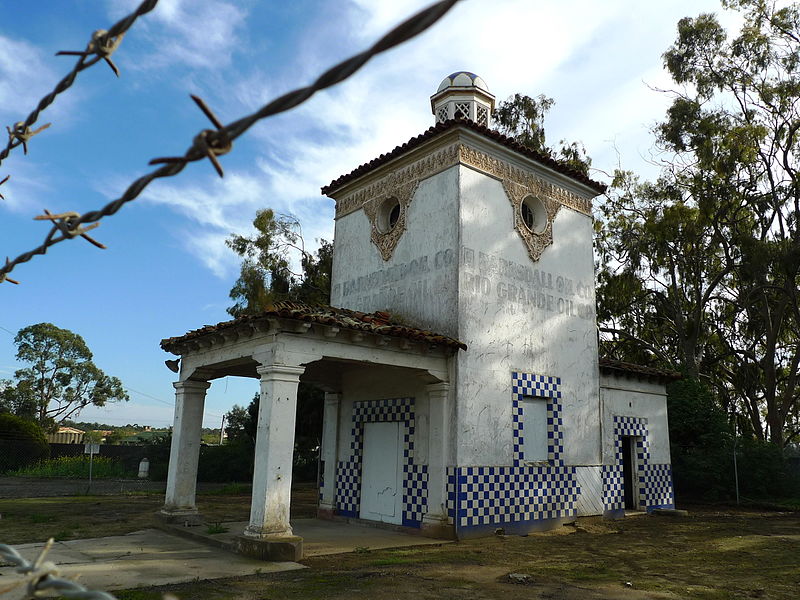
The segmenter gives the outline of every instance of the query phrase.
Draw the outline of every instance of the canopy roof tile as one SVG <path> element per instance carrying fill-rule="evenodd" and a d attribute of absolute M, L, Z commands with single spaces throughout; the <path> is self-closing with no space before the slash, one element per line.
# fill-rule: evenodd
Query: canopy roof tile
<path fill-rule="evenodd" d="M 288 319 L 337 327 L 424 342 L 448 347 L 454 350 L 461 349 L 466 350 L 467 346 L 458 340 L 426 330 L 408 326 L 393 320 L 389 313 L 381 312 L 367 313 L 323 305 L 312 305 L 291 301 L 282 301 L 271 304 L 267 309 L 257 314 L 247 315 L 213 325 L 207 325 L 182 335 L 161 340 L 161 348 L 168 352 L 176 353 L 177 346 L 183 343 L 245 324 L 277 318 Z"/>

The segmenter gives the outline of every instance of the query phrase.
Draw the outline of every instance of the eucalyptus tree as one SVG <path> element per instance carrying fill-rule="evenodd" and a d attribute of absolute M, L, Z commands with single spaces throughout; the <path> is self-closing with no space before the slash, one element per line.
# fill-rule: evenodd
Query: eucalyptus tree
<path fill-rule="evenodd" d="M 677 87 L 665 119 L 656 129 L 657 142 L 663 151 L 664 174 L 655 184 L 632 186 L 633 194 L 621 194 L 613 200 L 625 210 L 608 220 L 600 238 L 608 257 L 629 243 L 623 255 L 602 265 L 600 298 L 606 329 L 616 329 L 615 322 L 631 327 L 636 349 L 696 375 L 706 375 L 732 410 L 743 410 L 755 436 L 782 445 L 798 436 L 795 426 L 800 395 L 797 376 L 800 363 L 800 173 L 800 12 L 797 5 L 783 6 L 764 0 L 723 0 L 723 7 L 740 11 L 744 22 L 739 30 L 729 34 L 713 14 L 681 19 L 675 44 L 664 53 L 664 62 Z M 619 312 L 620 288 L 647 301 L 644 305 Z"/>
<path fill-rule="evenodd" d="M 43 426 L 47 427 L 76 415 L 87 406 L 103 406 L 107 403 L 128 400 L 128 396 L 118 378 L 109 376 L 94 364 L 92 353 L 81 336 L 69 330 L 60 328 L 50 323 L 40 323 L 20 329 L 13 340 L 17 348 L 16 359 L 27 365 L 14 373 L 15 382 L 5 381 L 1 394 L 5 401 L 1 403 L 20 416 L 34 419 Z"/>
<path fill-rule="evenodd" d="M 255 234 L 250 236 L 232 234 L 225 243 L 242 259 L 239 276 L 229 294 L 235 304 L 226 310 L 234 317 L 259 312 L 273 302 L 284 300 L 297 300 L 312 304 L 327 304 L 330 300 L 330 278 L 333 249 L 332 244 L 325 240 L 319 240 L 320 245 L 316 252 L 306 250 L 299 221 L 293 216 L 277 214 L 271 209 L 257 210 L 253 223 Z M 300 270 L 293 270 L 293 263 L 299 263 Z"/>

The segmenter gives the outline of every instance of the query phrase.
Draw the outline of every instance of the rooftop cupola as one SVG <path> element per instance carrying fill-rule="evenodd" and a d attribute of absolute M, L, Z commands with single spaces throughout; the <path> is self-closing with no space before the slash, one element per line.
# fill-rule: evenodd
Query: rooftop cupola
<path fill-rule="evenodd" d="M 451 119 L 468 119 L 476 123 L 487 127 L 491 127 L 491 114 L 495 105 L 495 97 L 489 92 L 486 84 L 482 78 L 470 72 L 464 71 L 459 71 L 453 73 L 444 79 L 439 86 L 437 92 L 430 98 L 432 112 L 435 117 L 435 122 L 439 123 Z"/>

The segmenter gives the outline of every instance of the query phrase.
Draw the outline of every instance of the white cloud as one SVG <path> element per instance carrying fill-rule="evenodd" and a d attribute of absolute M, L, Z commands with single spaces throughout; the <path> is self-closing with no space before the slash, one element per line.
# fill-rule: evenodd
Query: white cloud
<path fill-rule="evenodd" d="M 427 100 L 443 77 L 454 70 L 467 69 L 481 74 L 500 101 L 517 92 L 533 95 L 544 92 L 557 100 L 547 124 L 549 141 L 583 139 L 598 168 L 608 170 L 616 166 L 612 139 L 624 146 L 625 167 L 637 168 L 651 141 L 649 126 L 663 115 L 665 103 L 645 85 L 666 82 L 659 57 L 673 39 L 678 17 L 718 8 L 715 2 L 678 1 L 668 6 L 617 0 L 601 3 L 584 0 L 543 1 L 499 0 L 492 2 L 461 2 L 432 28 L 410 42 L 376 58 L 351 78 L 283 115 L 263 121 L 247 134 L 255 151 L 251 164 L 218 180 L 208 177 L 203 184 L 177 182 L 157 185 L 143 194 L 144 199 L 170 207 L 200 227 L 186 247 L 220 277 L 236 266 L 223 242 L 231 231 L 247 232 L 256 209 L 266 207 L 295 214 L 302 220 L 307 238 L 332 236 L 332 203 L 318 195 L 320 186 L 408 140 L 434 123 Z M 226 71 L 228 98 L 222 99 L 226 111 L 252 110 L 286 89 L 303 85 L 342 57 L 365 49 L 392 26 L 429 3 L 425 0 L 398 2 L 353 0 L 335 15 L 342 20 L 322 26 L 314 22 L 297 41 L 294 54 L 302 58 L 299 65 L 244 65 Z M 187 2 L 167 2 L 158 19 L 180 36 L 184 34 L 182 19 L 192 19 L 209 7 L 206 3 L 193 4 L 190 16 Z M 228 28 L 238 27 L 238 20 L 231 17 Z"/>
<path fill-rule="evenodd" d="M 0 34 L 0 121 L 8 124 L 18 121 L 23 121 L 38 104 L 41 98 L 50 92 L 71 67 L 72 63 L 56 62 L 40 48 L 26 41 L 14 39 Z M 51 120 L 58 120 L 58 126 L 63 129 L 81 98 L 81 93 L 75 86 L 59 95 L 51 105 L 41 114 L 34 128 Z M 64 64 L 63 70 L 57 71 L 53 65 Z M 7 134 L 3 131 L 4 139 Z M 2 140 L 5 147 L 6 140 Z"/>
<path fill-rule="evenodd" d="M 164 69 L 181 64 L 198 69 L 216 69 L 229 65 L 233 54 L 240 42 L 238 31 L 245 23 L 246 12 L 235 4 L 210 0 L 161 0 L 153 11 L 142 16 L 134 26 L 138 33 L 145 35 L 155 51 L 128 61 L 128 67 L 137 70 Z M 119 18 L 132 11 L 140 2 L 130 0 L 122 4 L 112 0 L 107 7 L 112 18 Z"/>

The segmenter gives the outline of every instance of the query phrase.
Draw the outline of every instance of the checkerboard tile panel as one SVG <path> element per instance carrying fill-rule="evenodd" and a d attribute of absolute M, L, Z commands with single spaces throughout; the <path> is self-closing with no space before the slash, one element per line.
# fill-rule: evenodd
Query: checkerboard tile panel
<path fill-rule="evenodd" d="M 511 466 L 449 467 L 447 473 L 447 507 L 449 521 L 459 528 L 477 527 L 490 525 L 500 527 L 506 525 L 575 516 L 577 499 L 580 492 L 574 468 L 563 464 L 563 444 L 560 378 L 524 373 L 512 372 L 512 433 L 513 449 Z M 547 398 L 548 440 L 548 465 L 525 465 L 522 449 L 523 437 L 521 400 L 524 396 L 536 396 Z"/>
<path fill-rule="evenodd" d="M 563 465 L 563 433 L 561 429 L 563 425 L 560 384 L 562 379 L 556 377 L 516 372 L 512 372 L 512 433 L 513 453 L 512 460 L 515 467 L 523 464 L 524 458 L 522 449 L 524 437 L 521 400 L 525 396 L 543 397 L 547 399 L 548 445 L 548 460 L 552 466 Z"/>
<path fill-rule="evenodd" d="M 603 502 L 605 510 L 614 511 L 624 509 L 624 478 L 623 469 L 621 464 L 615 464 L 613 465 L 603 465 L 602 470 Z"/>
<path fill-rule="evenodd" d="M 527 466 L 464 467 L 451 469 L 448 475 L 448 515 L 459 528 L 491 525 L 500 527 L 506 524 L 544 520 L 574 516 L 577 499 L 580 492 L 575 475 L 575 468 L 563 466 Z"/>
<path fill-rule="evenodd" d="M 419 527 L 423 517 L 427 511 L 428 481 L 428 466 L 411 464 L 404 467 L 403 515 L 403 525 L 415 527 Z"/>
<path fill-rule="evenodd" d="M 363 433 L 364 423 L 373 422 L 401 422 L 403 442 L 402 522 L 404 526 L 420 527 L 422 518 L 427 509 L 427 496 L 428 474 L 427 465 L 414 464 L 415 409 L 414 398 L 396 398 L 354 403 L 350 439 L 350 447 L 351 453 L 347 460 L 338 462 L 336 486 L 336 506 L 338 514 L 351 517 L 358 517 L 360 510 L 361 471 L 363 448 Z"/>
<path fill-rule="evenodd" d="M 644 488 L 645 505 L 648 509 L 653 508 L 674 508 L 674 494 L 672 482 L 671 464 L 649 464 L 640 478 L 640 486 Z"/>
<path fill-rule="evenodd" d="M 650 464 L 650 457 L 648 437 L 648 422 L 647 418 L 615 415 L 613 419 L 613 431 L 615 448 L 614 465 L 604 465 L 602 470 L 603 478 L 604 504 L 606 510 L 615 511 L 624 509 L 624 485 L 622 436 L 633 436 L 636 441 L 637 469 L 636 475 L 639 483 L 639 495 L 637 502 L 639 509 L 646 510 L 658 507 L 674 507 L 674 495 L 672 485 L 671 468 L 669 464 Z"/>

